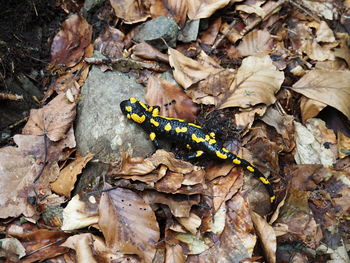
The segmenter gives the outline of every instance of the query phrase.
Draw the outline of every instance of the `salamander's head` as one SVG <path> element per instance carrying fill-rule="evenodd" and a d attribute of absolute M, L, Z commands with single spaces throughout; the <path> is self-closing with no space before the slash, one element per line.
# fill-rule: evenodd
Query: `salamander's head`
<path fill-rule="evenodd" d="M 143 123 L 146 118 L 147 113 L 150 111 L 150 107 L 135 98 L 131 97 L 130 99 L 122 101 L 120 104 L 121 111 L 130 119 L 138 123 Z"/>

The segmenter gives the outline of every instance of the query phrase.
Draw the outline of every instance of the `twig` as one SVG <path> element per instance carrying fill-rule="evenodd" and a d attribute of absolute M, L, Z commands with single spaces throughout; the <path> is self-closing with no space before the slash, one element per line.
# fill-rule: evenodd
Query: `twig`
<path fill-rule="evenodd" d="M 24 100 L 22 95 L 13 94 L 5 93 L 0 92 L 0 100 L 5 100 L 18 101 L 22 101 Z"/>
<path fill-rule="evenodd" d="M 215 50 L 219 45 L 220 45 L 222 41 L 231 31 L 235 25 L 236 24 L 236 20 L 233 20 L 227 29 L 224 34 L 223 34 L 216 40 L 214 44 L 211 48 L 209 52 L 210 55 L 214 49 Z"/>

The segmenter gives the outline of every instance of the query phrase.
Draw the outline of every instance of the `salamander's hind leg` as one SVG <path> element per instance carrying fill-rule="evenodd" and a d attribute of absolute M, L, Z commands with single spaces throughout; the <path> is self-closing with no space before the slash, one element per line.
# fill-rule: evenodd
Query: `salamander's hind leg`
<path fill-rule="evenodd" d="M 204 152 L 200 150 L 198 150 L 194 152 L 190 152 L 187 156 L 180 156 L 182 157 L 176 156 L 176 157 L 182 160 L 187 161 L 192 160 L 201 156 L 205 153 Z"/>
<path fill-rule="evenodd" d="M 150 139 L 151 140 L 153 144 L 156 149 L 160 149 L 161 148 L 157 139 L 156 138 L 156 134 L 153 132 L 152 131 L 149 135 Z"/>

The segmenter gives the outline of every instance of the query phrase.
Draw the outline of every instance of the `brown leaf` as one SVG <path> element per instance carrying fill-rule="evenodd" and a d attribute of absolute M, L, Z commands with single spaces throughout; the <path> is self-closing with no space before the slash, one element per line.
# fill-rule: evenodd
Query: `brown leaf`
<path fill-rule="evenodd" d="M 119 250 L 125 254 L 136 254 L 145 262 L 152 262 L 156 251 L 155 247 L 159 237 L 159 228 L 154 213 L 148 204 L 146 204 L 143 199 L 133 192 L 129 190 L 121 188 L 117 188 L 117 189 L 102 193 L 99 209 L 100 213 L 99 224 L 106 241 L 107 246 L 115 250 Z M 111 188 L 106 184 L 105 189 Z"/>
<path fill-rule="evenodd" d="M 85 156 L 84 157 L 79 155 L 77 156 L 75 160 L 60 171 L 60 175 L 55 182 L 51 183 L 51 187 L 52 191 L 58 194 L 63 195 L 70 199 L 70 194 L 73 189 L 77 179 L 77 175 L 81 173 L 83 168 L 84 168 L 89 161 L 93 158 L 94 154 L 90 153 Z"/>
<path fill-rule="evenodd" d="M 187 1 L 188 7 L 188 15 L 189 19 L 194 20 L 194 19 L 207 18 L 211 16 L 214 12 L 226 6 L 230 1 L 231 0 L 193 0 L 191 1 Z"/>
<path fill-rule="evenodd" d="M 284 79 L 284 73 L 277 70 L 269 56 L 259 57 L 251 56 L 244 59 L 240 68 L 238 69 L 236 77 L 229 90 L 227 93 L 217 100 L 217 104 L 220 109 L 231 107 L 239 107 L 246 108 L 261 103 L 269 105 L 277 101 L 274 95 L 279 90 Z"/>
<path fill-rule="evenodd" d="M 136 23 L 144 21 L 149 17 L 148 11 L 145 7 L 143 1 L 139 2 L 140 1 L 130 0 L 111 0 L 110 2 L 112 6 L 117 17 L 123 19 L 125 23 L 130 24 Z"/>
<path fill-rule="evenodd" d="M 88 195 L 78 194 L 73 197 L 68 203 L 66 207 L 64 208 L 63 213 L 63 224 L 61 228 L 62 230 L 69 231 L 91 226 L 97 224 L 99 219 L 98 214 L 98 205 L 99 197 L 96 195 Z"/>
<path fill-rule="evenodd" d="M 14 262 L 18 262 L 20 258 L 22 258 L 26 253 L 25 249 L 19 240 L 15 238 L 2 238 L 4 239 L 0 239 L 0 258 L 5 258 L 10 261 Z"/>
<path fill-rule="evenodd" d="M 152 106 L 161 106 L 160 115 L 164 116 L 183 119 L 189 122 L 193 122 L 197 114 L 198 108 L 192 101 L 184 92 L 183 90 L 176 85 L 169 82 L 165 80 L 154 77 L 150 77 L 148 81 L 147 89 L 145 97 L 148 104 Z"/>
<path fill-rule="evenodd" d="M 35 197 L 33 185 L 34 180 L 42 169 L 40 162 L 44 157 L 44 141 L 42 136 L 28 136 L 26 141 L 22 139 L 18 147 L 5 147 L 0 149 L 0 187 L 2 190 L 0 193 L 0 218 L 16 217 L 22 214 L 28 217 L 32 217 L 35 213 L 35 209 L 32 204 L 28 202 L 28 197 Z"/>
<path fill-rule="evenodd" d="M 75 118 L 76 110 L 76 103 L 69 102 L 65 94 L 61 93 L 56 97 L 49 103 L 40 109 L 35 109 L 31 110 L 31 113 L 28 121 L 22 132 L 23 134 L 40 135 L 47 135 L 51 141 L 58 141 L 65 138 L 67 132 L 71 126 Z"/>
<path fill-rule="evenodd" d="M 63 65 L 67 67 L 72 67 L 77 64 L 81 61 L 85 52 L 85 48 L 90 44 L 92 36 L 92 28 L 87 22 L 84 18 L 76 14 L 72 14 L 62 25 L 62 28 L 57 34 L 54 38 L 52 43 L 51 50 L 51 64 Z"/>
<path fill-rule="evenodd" d="M 177 50 L 169 48 L 168 51 L 169 55 L 169 59 L 170 65 L 174 68 L 174 72 L 173 72 L 175 80 L 184 88 L 186 89 L 192 85 L 204 79 L 208 78 L 208 76 L 215 74 L 223 70 L 220 68 L 216 68 L 211 65 L 207 65 L 203 64 L 185 56 Z"/>
<path fill-rule="evenodd" d="M 300 93 L 307 97 L 318 101 L 324 103 L 337 109 L 340 111 L 350 119 L 350 109 L 349 105 L 350 97 L 350 71 L 324 70 L 320 70 L 316 69 L 310 71 L 292 86 L 292 89 L 296 92 Z"/>
<path fill-rule="evenodd" d="M 267 262 L 271 263 L 275 263 L 276 262 L 276 258 L 277 242 L 276 235 L 273 228 L 267 223 L 265 219 L 258 214 L 253 211 L 250 212 L 250 213 L 255 229 L 260 240 L 266 256 L 267 258 Z"/>
<path fill-rule="evenodd" d="M 319 114 L 321 110 L 325 108 L 327 105 L 323 103 L 316 100 L 305 98 L 307 97 L 303 96 L 300 101 L 300 108 L 302 116 L 302 119 L 304 123 L 309 119 L 315 117 Z"/>
<path fill-rule="evenodd" d="M 147 42 L 143 42 L 135 45 L 134 46 L 132 49 L 133 50 L 133 54 L 139 57 L 144 59 L 155 60 L 167 63 L 169 63 L 169 60 L 168 55 L 164 54 L 152 46 L 146 43 Z"/>
<path fill-rule="evenodd" d="M 175 21 L 175 22 L 181 26 L 181 27 L 184 26 L 187 18 L 187 11 L 188 7 L 187 2 L 186 0 L 166 0 L 168 1 L 151 0 L 152 3 L 150 7 L 150 12 L 153 18 L 154 17 L 160 17 L 158 16 L 172 17 Z"/>
<path fill-rule="evenodd" d="M 173 245 L 170 245 L 166 244 L 166 258 L 165 262 L 168 263 L 185 263 L 185 259 L 186 259 L 184 252 L 181 246 L 177 244 Z"/>
<path fill-rule="evenodd" d="M 258 30 L 254 30 L 245 36 L 237 47 L 237 48 L 242 56 L 256 55 L 264 53 L 266 54 L 272 50 L 273 45 L 273 41 L 272 37 L 268 31 Z"/>
<path fill-rule="evenodd" d="M 143 198 L 147 204 L 164 204 L 168 206 L 172 214 L 176 217 L 187 217 L 190 215 L 190 211 L 193 205 L 198 205 L 200 200 L 200 196 L 198 195 L 193 195 L 185 197 L 178 195 L 169 195 L 161 193 L 159 193 L 155 191 L 145 191 L 141 194 Z"/>
<path fill-rule="evenodd" d="M 188 217 L 181 217 L 177 218 L 178 222 L 186 229 L 191 233 L 194 235 L 196 234 L 201 224 L 201 218 L 197 215 L 196 214 L 191 212 Z"/>
<path fill-rule="evenodd" d="M 168 193 L 173 193 L 180 188 L 184 179 L 183 174 L 179 173 L 175 173 L 170 171 L 171 172 L 167 172 L 167 174 L 156 183 L 155 187 L 158 191 Z"/>
<path fill-rule="evenodd" d="M 100 51 L 105 57 L 112 58 L 122 58 L 123 56 L 124 43 L 123 42 L 125 38 L 125 34 L 118 29 L 110 26 L 108 26 L 102 34 L 96 39 L 94 43 L 94 47 L 95 49 Z"/>
<path fill-rule="evenodd" d="M 101 238 L 90 233 L 86 233 L 82 234 L 78 234 L 70 237 L 60 246 L 68 247 L 76 251 L 76 262 L 85 262 L 89 263 L 98 262 L 111 262 L 114 260 L 120 260 L 120 255 L 118 255 L 118 252 L 114 251 L 106 246 L 105 242 Z"/>
<path fill-rule="evenodd" d="M 221 17 L 218 17 L 218 18 L 214 20 L 214 22 L 210 24 L 208 29 L 207 30 L 200 33 L 200 37 L 201 43 L 203 43 L 209 45 L 213 45 L 218 35 L 221 25 L 222 22 Z"/>

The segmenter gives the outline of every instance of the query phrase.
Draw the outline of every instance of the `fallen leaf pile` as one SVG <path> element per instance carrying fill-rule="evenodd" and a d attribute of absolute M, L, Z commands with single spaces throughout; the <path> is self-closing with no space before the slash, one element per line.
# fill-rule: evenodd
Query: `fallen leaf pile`
<path fill-rule="evenodd" d="M 350 160 L 350 76 L 349 24 L 350 3 L 346 1 L 290 1 L 168 0 L 111 0 L 101 4 L 88 20 L 84 16 L 87 7 L 63 1 L 56 2 L 68 15 L 51 40 L 51 60 L 47 67 L 51 79 L 40 108 L 31 110 L 22 132 L 13 137 L 13 144 L 0 148 L 0 216 L 1 220 L 0 258 L 6 258 L 6 262 L 34 262 L 50 260 L 54 262 L 189 262 L 349 262 Z M 83 156 L 76 151 L 74 129 L 80 90 L 89 74 L 90 64 L 96 64 L 102 70 L 120 70 L 145 86 L 145 96 L 147 105 L 159 105 L 161 115 L 196 122 L 208 123 L 229 150 L 252 163 L 270 179 L 277 196 L 276 205 L 270 206 L 267 192 L 260 182 L 241 169 L 228 163 L 209 160 L 190 163 L 175 157 L 174 153 L 160 149 L 150 156 L 132 156 L 122 149 L 120 162 L 110 162 L 107 174 L 103 174 L 103 187 L 87 193 L 78 190 L 77 183 L 86 166 L 94 157 L 94 152 Z M 148 22 L 163 16 L 175 23 L 176 38 L 139 41 L 138 33 Z M 98 57 L 95 51 L 102 53 L 105 57 Z M 73 13 L 81 8 L 80 15 Z"/>

